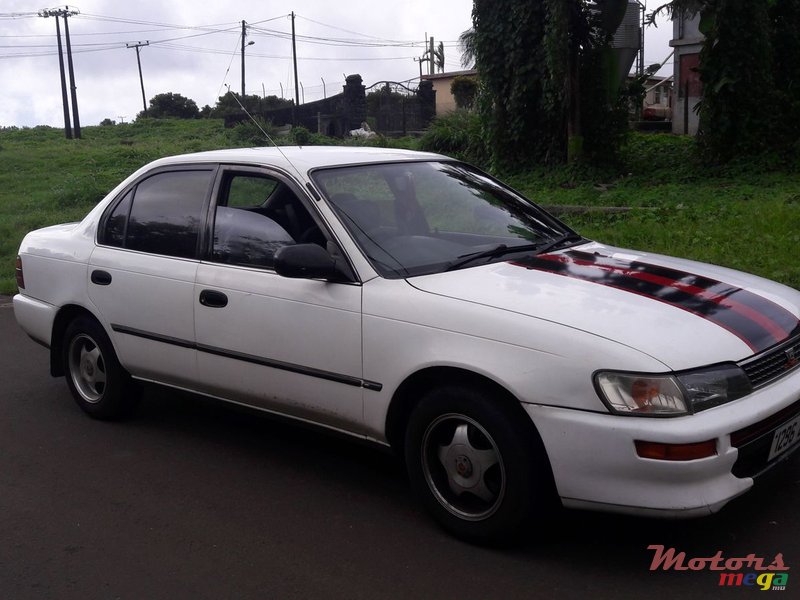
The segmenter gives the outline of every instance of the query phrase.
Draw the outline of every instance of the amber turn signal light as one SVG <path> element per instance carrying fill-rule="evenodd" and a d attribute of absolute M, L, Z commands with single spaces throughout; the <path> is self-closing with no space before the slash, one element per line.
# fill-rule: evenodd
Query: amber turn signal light
<path fill-rule="evenodd" d="M 643 458 L 658 460 L 675 461 L 687 461 L 700 459 L 717 455 L 716 440 L 712 439 L 707 441 L 687 444 L 670 444 L 635 440 L 635 444 L 637 455 Z"/>

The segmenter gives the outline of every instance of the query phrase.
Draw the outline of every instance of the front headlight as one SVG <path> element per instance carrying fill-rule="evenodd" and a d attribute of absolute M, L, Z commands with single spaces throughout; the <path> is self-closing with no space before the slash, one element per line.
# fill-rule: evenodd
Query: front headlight
<path fill-rule="evenodd" d="M 672 374 L 654 374 L 602 371 L 595 374 L 594 379 L 598 394 L 610 411 L 615 414 L 637 416 L 677 416 L 693 413 L 726 403 L 751 393 L 752 387 L 745 373 L 735 364 L 725 364 L 712 367 Z"/>

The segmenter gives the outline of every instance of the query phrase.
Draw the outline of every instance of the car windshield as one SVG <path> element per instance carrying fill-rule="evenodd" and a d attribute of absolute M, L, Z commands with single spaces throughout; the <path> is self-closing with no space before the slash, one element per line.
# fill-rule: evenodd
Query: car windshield
<path fill-rule="evenodd" d="M 565 225 L 488 176 L 464 164 L 452 162 L 406 162 L 345 167 L 316 170 L 312 176 L 366 256 L 381 275 L 387 278 L 402 278 L 480 265 L 492 260 L 504 260 L 522 252 L 557 246 L 582 239 Z"/>

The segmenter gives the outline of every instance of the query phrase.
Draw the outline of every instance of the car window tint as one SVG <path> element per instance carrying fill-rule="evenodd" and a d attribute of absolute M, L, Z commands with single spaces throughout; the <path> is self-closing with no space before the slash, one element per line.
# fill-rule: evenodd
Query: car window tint
<path fill-rule="evenodd" d="M 141 182 L 136 188 L 127 228 L 126 247 L 130 249 L 171 256 L 186 258 L 195 258 L 204 202 L 212 176 L 212 171 L 182 171 L 160 173 Z"/>
<path fill-rule="evenodd" d="M 133 194 L 130 190 L 113 210 L 107 219 L 102 242 L 111 246 L 120 247 L 124 247 L 125 236 L 125 232 Z"/>

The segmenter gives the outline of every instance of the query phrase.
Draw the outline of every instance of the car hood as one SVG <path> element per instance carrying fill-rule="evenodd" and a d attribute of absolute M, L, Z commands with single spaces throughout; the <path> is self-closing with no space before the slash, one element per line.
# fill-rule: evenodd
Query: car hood
<path fill-rule="evenodd" d="M 422 291 L 489 306 L 560 324 L 629 346 L 651 356 L 674 371 L 715 363 L 740 360 L 769 348 L 800 332 L 800 293 L 788 287 L 754 276 L 713 265 L 610 247 L 593 243 L 564 251 L 409 279 L 410 284 Z"/>

